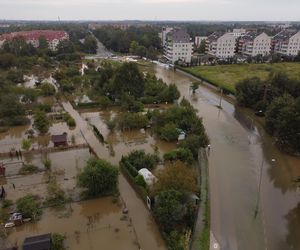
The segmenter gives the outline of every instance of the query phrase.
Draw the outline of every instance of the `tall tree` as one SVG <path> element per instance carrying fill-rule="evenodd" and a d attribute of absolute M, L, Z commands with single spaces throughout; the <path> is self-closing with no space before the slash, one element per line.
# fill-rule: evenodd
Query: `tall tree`
<path fill-rule="evenodd" d="M 107 161 L 100 159 L 91 158 L 87 163 L 87 164 L 83 171 L 77 176 L 77 182 L 79 186 L 87 189 L 87 194 L 90 196 L 98 196 L 102 195 L 109 194 L 117 190 L 118 174 L 118 169 Z"/>

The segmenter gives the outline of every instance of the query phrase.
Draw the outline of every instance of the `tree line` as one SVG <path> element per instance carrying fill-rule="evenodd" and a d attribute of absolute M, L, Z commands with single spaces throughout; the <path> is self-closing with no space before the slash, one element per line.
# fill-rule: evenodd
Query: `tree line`
<path fill-rule="evenodd" d="M 240 105 L 251 108 L 265 115 L 265 127 L 268 132 L 275 137 L 276 143 L 282 150 L 293 153 L 300 153 L 300 81 L 297 79 L 292 79 L 288 77 L 286 73 L 282 72 L 277 73 L 271 73 L 267 80 L 262 80 L 256 77 L 246 79 L 236 85 L 237 94 L 237 100 Z"/>

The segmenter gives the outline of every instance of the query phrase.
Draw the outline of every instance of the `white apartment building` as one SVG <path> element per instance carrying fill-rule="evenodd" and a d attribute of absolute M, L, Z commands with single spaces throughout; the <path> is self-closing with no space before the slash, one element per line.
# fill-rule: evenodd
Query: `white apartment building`
<path fill-rule="evenodd" d="M 222 58 L 224 59 L 233 57 L 235 55 L 236 45 L 236 40 L 237 38 L 231 33 L 224 33 L 226 34 L 218 33 L 214 33 L 209 36 L 208 37 L 206 41 L 206 52 L 211 55 L 215 56 L 218 58 Z"/>
<path fill-rule="evenodd" d="M 196 47 L 200 47 L 200 46 L 202 42 L 202 41 L 206 41 L 207 37 L 208 36 L 195 36 L 195 45 Z"/>
<path fill-rule="evenodd" d="M 238 49 L 239 53 L 250 56 L 265 55 L 266 55 L 270 54 L 271 48 L 271 37 L 269 36 L 265 33 L 258 34 L 253 32 L 250 32 L 240 38 L 239 43 L 239 47 Z"/>
<path fill-rule="evenodd" d="M 286 30 L 279 33 L 273 37 L 272 44 L 272 50 L 274 53 L 278 53 L 284 55 L 292 56 L 296 56 L 300 51 L 300 31 L 292 31 Z"/>
<path fill-rule="evenodd" d="M 185 30 L 181 29 L 176 29 L 176 28 L 166 34 L 166 40 L 164 48 L 164 52 L 165 58 L 173 64 L 179 60 L 189 64 L 191 61 L 192 54 L 193 48 L 193 42 L 191 42 L 191 39 L 189 35 Z"/>
<path fill-rule="evenodd" d="M 240 37 L 246 34 L 246 29 L 240 28 L 242 29 L 233 29 L 233 31 L 231 32 L 234 37 Z"/>
<path fill-rule="evenodd" d="M 171 27 L 163 27 L 162 31 L 163 32 L 159 33 L 159 38 L 160 36 L 162 42 L 162 46 L 163 48 L 166 44 L 166 42 L 167 34 L 173 30 L 173 28 Z"/>

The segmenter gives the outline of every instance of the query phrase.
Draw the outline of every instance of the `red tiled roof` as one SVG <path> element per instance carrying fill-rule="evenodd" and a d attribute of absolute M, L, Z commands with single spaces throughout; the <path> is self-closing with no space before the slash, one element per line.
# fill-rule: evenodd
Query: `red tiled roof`
<path fill-rule="evenodd" d="M 37 40 L 41 37 L 46 37 L 44 38 L 48 41 L 51 41 L 55 39 L 62 40 L 60 39 L 68 38 L 68 33 L 64 31 L 43 30 L 42 30 L 35 30 L 31 31 L 26 31 L 16 32 L 0 35 L 0 41 L 7 40 L 11 40 L 17 37 L 21 37 L 25 39 L 26 40 Z"/>

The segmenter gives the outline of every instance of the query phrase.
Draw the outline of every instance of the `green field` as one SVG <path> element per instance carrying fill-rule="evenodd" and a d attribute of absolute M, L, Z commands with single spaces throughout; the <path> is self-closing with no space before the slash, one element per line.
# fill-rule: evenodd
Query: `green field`
<path fill-rule="evenodd" d="M 235 92 L 235 85 L 240 81 L 246 78 L 251 77 L 258 77 L 263 80 L 267 79 L 270 72 L 286 72 L 289 77 L 299 79 L 300 81 L 300 63 L 278 63 L 274 64 L 254 64 L 232 65 L 203 66 L 192 67 L 190 68 L 184 68 L 184 71 L 188 72 L 202 79 L 207 81 L 213 85 L 220 86 L 234 94 Z"/>

